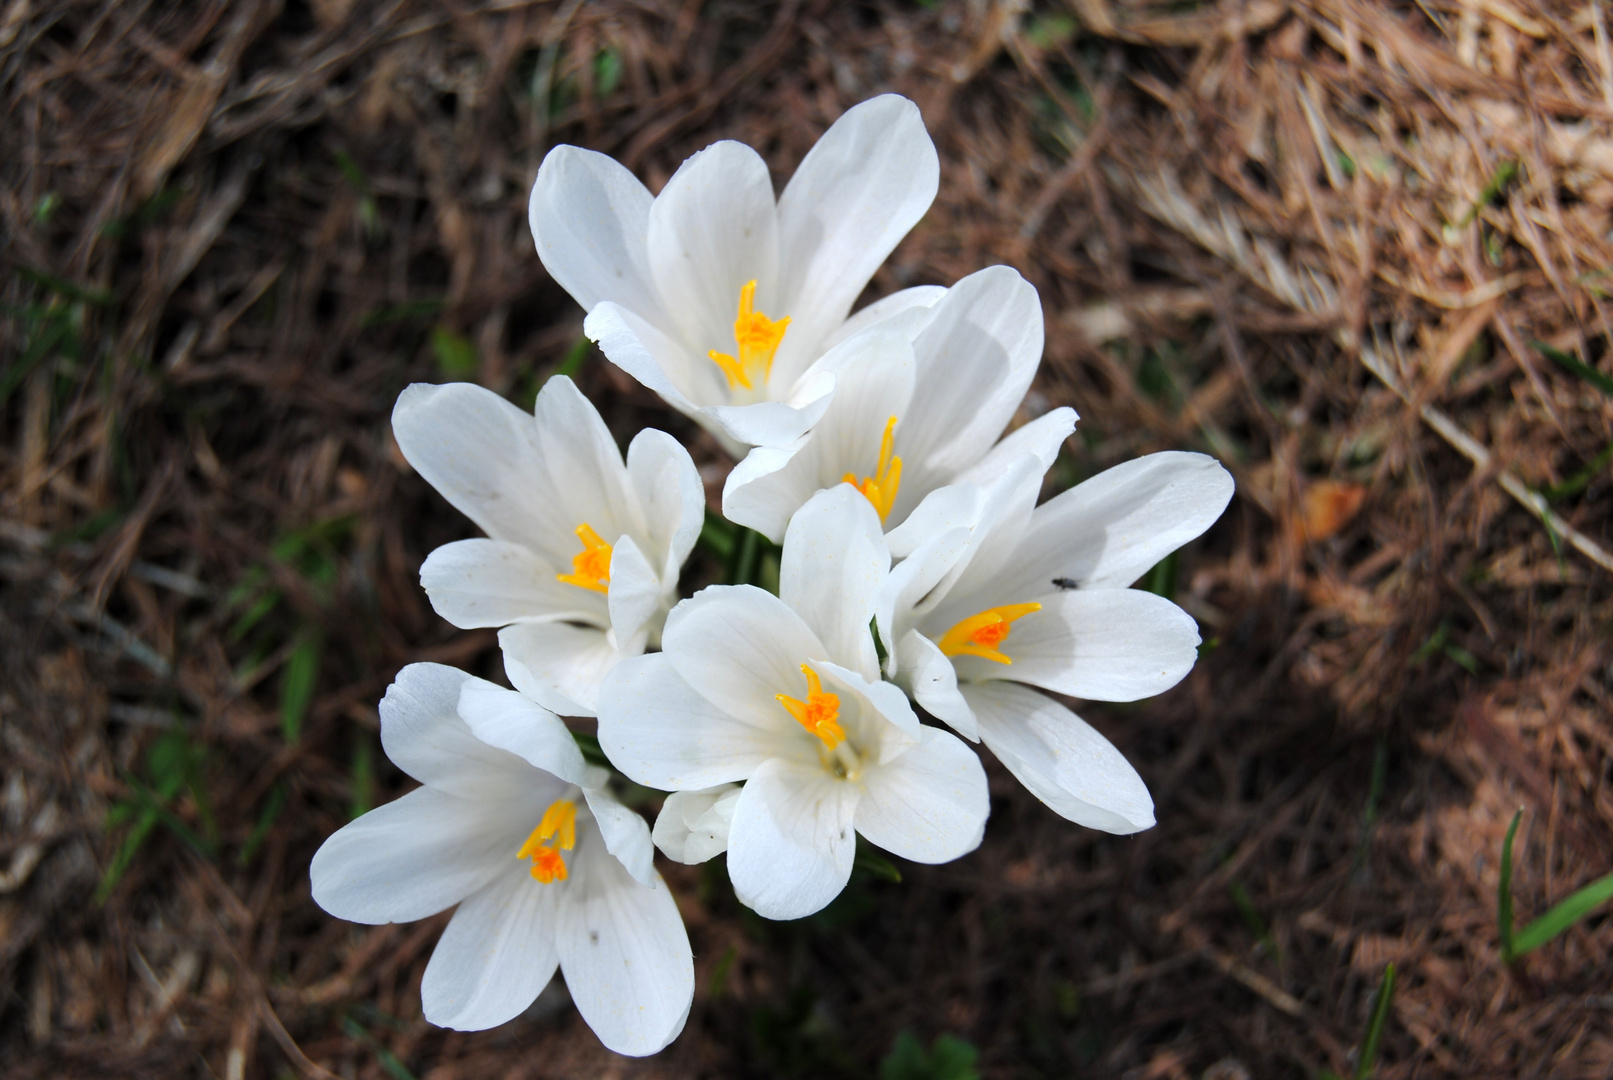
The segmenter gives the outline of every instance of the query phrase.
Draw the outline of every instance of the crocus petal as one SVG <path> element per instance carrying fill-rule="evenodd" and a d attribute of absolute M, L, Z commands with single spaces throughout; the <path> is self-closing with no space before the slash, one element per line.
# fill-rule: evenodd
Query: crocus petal
<path fill-rule="evenodd" d="M 662 431 L 647 428 L 640 431 L 629 445 L 626 461 L 629 480 L 644 510 L 650 548 L 644 552 L 653 566 L 660 559 L 658 572 L 663 582 L 674 582 L 698 539 L 704 521 L 705 493 L 699 474 L 688 452 L 677 439 Z"/>
<path fill-rule="evenodd" d="M 796 383 L 787 399 L 782 401 L 760 401 L 753 404 L 714 406 L 700 410 L 695 417 L 716 434 L 728 436 L 725 447 L 744 446 L 781 446 L 791 443 L 818 423 L 831 402 L 836 383 L 831 373 L 810 371 Z"/>
<path fill-rule="evenodd" d="M 779 262 L 778 224 L 771 179 L 765 161 L 751 148 L 735 141 L 720 141 L 686 159 L 656 198 L 649 213 L 647 243 L 650 268 L 665 310 L 691 348 L 703 354 L 708 348 L 733 354 L 735 346 L 733 326 L 743 285 L 756 279 L 755 308 L 777 319 L 781 315 L 776 287 Z"/>
<path fill-rule="evenodd" d="M 736 784 L 723 784 L 699 790 L 674 792 L 667 797 L 656 820 L 652 835 L 655 844 L 669 859 L 689 865 L 698 864 L 726 851 L 733 813 L 741 788 Z"/>
<path fill-rule="evenodd" d="M 504 1023 L 525 1011 L 554 974 L 559 958 L 555 941 L 558 890 L 533 880 L 527 872 L 515 867 L 460 905 L 435 948 L 422 979 L 421 996 L 425 1019 L 438 1026 L 467 1031 L 484 1030 Z"/>
<path fill-rule="evenodd" d="M 820 910 L 840 893 L 849 878 L 855 852 L 854 818 L 862 787 L 834 778 L 820 765 L 773 759 L 762 764 L 748 779 L 736 804 L 729 836 L 728 870 L 737 898 L 765 918 L 779 920 L 801 918 Z"/>
<path fill-rule="evenodd" d="M 623 534 L 614 545 L 609 573 L 608 600 L 611 628 L 616 641 L 622 645 L 622 651 L 636 654 L 642 650 L 647 626 L 662 609 L 664 594 L 659 576 L 631 536 Z"/>
<path fill-rule="evenodd" d="M 1200 639 L 1194 619 L 1170 601 L 1151 593 L 1132 589 L 1096 589 L 1041 596 L 1042 609 L 1017 620 L 1001 649 L 1013 659 L 1010 666 L 962 654 L 954 659 L 961 680 L 1012 679 L 1078 698 L 1107 701 L 1134 701 L 1163 692 L 1181 680 L 1193 667 Z"/>
<path fill-rule="evenodd" d="M 887 651 L 885 677 L 895 678 L 904 663 L 896 647 L 905 636 L 913 609 L 950 570 L 967 548 L 971 536 L 967 527 L 951 527 L 931 536 L 894 567 L 883 583 L 876 601 L 876 618 L 879 635 Z M 972 488 L 948 489 L 942 491 L 958 490 L 967 496 L 978 491 Z"/>
<path fill-rule="evenodd" d="M 996 578 L 992 587 L 999 591 L 1042 591 L 1038 584 L 1059 576 L 1077 582 L 1081 588 L 1121 588 L 1131 584 L 1165 556 L 1200 535 L 1221 515 L 1234 490 L 1233 478 L 1214 458 L 1195 453 L 1166 452 L 1149 455 L 1113 467 L 1038 507 L 1016 550 L 1013 565 Z"/>
<path fill-rule="evenodd" d="M 1040 360 L 1043 335 L 1041 307 L 1035 289 L 1011 268 L 997 265 L 960 279 L 935 306 L 934 318 L 914 342 L 917 371 L 914 395 L 906 428 L 897 436 L 917 493 L 945 483 L 979 460 L 998 438 L 1022 400 Z M 916 497 L 899 508 L 904 512 L 919 501 Z"/>
<path fill-rule="evenodd" d="M 598 623 L 605 621 L 605 606 L 599 594 L 558 581 L 555 569 L 528 546 L 506 541 L 477 538 L 448 543 L 432 551 L 421 568 L 421 582 L 437 614 L 459 628 L 495 627 L 526 619 L 568 619 Z"/>
<path fill-rule="evenodd" d="M 961 688 L 978 718 L 982 741 L 1028 790 L 1062 817 L 1088 827 L 1122 835 L 1138 832 L 1154 825 L 1153 803 L 1145 785 L 1130 764 L 1105 737 L 1063 706 L 1032 689 L 1009 682 L 969 683 Z"/>
<path fill-rule="evenodd" d="M 693 416 L 700 410 L 694 402 L 715 399 L 722 393 L 723 376 L 717 366 L 702 356 L 704 367 L 699 366 L 687 348 L 629 308 L 607 301 L 598 304 L 589 311 L 583 325 L 584 335 L 596 343 L 609 360 L 680 412 Z"/>
<path fill-rule="evenodd" d="M 380 703 L 381 741 L 386 755 L 397 767 L 415 779 L 447 793 L 472 800 L 484 800 L 523 788 L 531 769 L 516 756 L 480 741 L 458 713 L 458 705 L 464 684 L 482 681 L 454 668 L 434 663 L 415 663 L 402 668 Z"/>
<path fill-rule="evenodd" d="M 979 740 L 977 720 L 959 689 L 956 669 L 935 643 L 915 630 L 909 630 L 899 642 L 898 659 L 905 683 L 910 686 L 915 701 L 931 714 L 971 741 Z"/>
<path fill-rule="evenodd" d="M 607 632 L 564 623 L 526 623 L 507 625 L 498 635 L 507 677 L 516 689 L 561 716 L 594 716 L 601 684 L 623 657 Z"/>
<path fill-rule="evenodd" d="M 393 432 L 407 461 L 450 503 L 491 537 L 536 548 L 549 562 L 569 564 L 569 553 L 563 553 L 559 543 L 576 523 L 565 524 L 551 499 L 544 498 L 548 489 L 533 418 L 489 390 L 469 383 L 440 385 L 412 384 L 400 394 L 392 415 Z"/>
<path fill-rule="evenodd" d="M 562 566 L 571 567 L 571 556 L 582 549 L 574 531 L 585 522 L 610 543 L 624 533 L 645 533 L 642 511 L 629 490 L 625 465 L 615 439 L 595 408 L 568 377 L 559 375 L 547 379 L 536 397 L 533 417 L 542 464 L 549 481 L 556 511 L 566 536 Z"/>
<path fill-rule="evenodd" d="M 457 711 L 475 736 L 482 742 L 517 755 L 534 767 L 549 773 L 569 784 L 580 784 L 584 780 L 586 764 L 573 736 L 558 716 L 519 693 L 479 679 L 467 680 L 461 690 Z"/>
<path fill-rule="evenodd" d="M 663 652 L 684 681 L 721 712 L 756 724 L 773 720 L 782 731 L 800 728 L 777 702 L 777 694 L 804 686 L 800 665 L 812 658 L 829 656 L 827 648 L 794 610 L 775 596 L 753 586 L 711 586 L 680 603 L 669 616 L 663 634 Z"/>
<path fill-rule="evenodd" d="M 886 534 L 886 542 L 895 558 L 908 559 L 927 541 L 934 537 L 952 530 L 962 530 L 966 535 L 979 518 L 984 492 L 984 486 L 965 483 L 954 483 L 930 491 L 919 504 L 901 523 Z"/>
<path fill-rule="evenodd" d="M 879 591 L 891 565 L 878 514 L 866 498 L 848 484 L 840 484 L 815 496 L 795 513 L 786 532 L 779 577 L 779 598 L 799 615 L 827 648 L 827 656 L 871 679 L 879 679 L 878 659 L 870 629 Z"/>
<path fill-rule="evenodd" d="M 932 315 L 934 306 L 947 291 L 944 286 L 922 285 L 907 288 L 875 301 L 851 315 L 840 327 L 831 333 L 822 346 L 826 351 L 868 328 L 886 323 L 902 331 L 910 340 L 917 336 Z"/>
<path fill-rule="evenodd" d="M 330 836 L 318 850 L 309 866 L 314 900 L 335 917 L 366 924 L 414 921 L 447 909 L 507 873 L 520 844 L 519 827 L 513 829 L 498 804 L 454 797 L 424 786 L 367 813 Z"/>
<path fill-rule="evenodd" d="M 921 725 L 905 694 L 897 687 L 876 677 L 870 680 L 853 671 L 822 659 L 813 659 L 812 666 L 818 673 L 826 690 L 837 694 L 841 701 L 841 721 L 851 738 L 865 755 L 872 748 L 877 748 L 876 760 L 882 764 L 904 753 L 917 742 L 921 732 Z M 821 748 L 813 741 L 807 741 L 814 754 L 804 759 L 811 760 Z"/>
<path fill-rule="evenodd" d="M 653 196 L 628 170 L 606 155 L 563 144 L 550 151 L 541 165 L 529 199 L 529 222 L 540 259 L 551 276 L 587 311 L 602 301 L 614 301 L 647 315 L 661 310 L 650 278 L 646 239 Z"/>
<path fill-rule="evenodd" d="M 986 485 L 991 483 L 1018 457 L 1028 454 L 1040 461 L 1044 472 L 1053 465 L 1063 444 L 1074 431 L 1077 417 L 1073 409 L 1061 407 L 1030 421 L 1003 438 L 982 458 L 959 475 L 956 482 Z"/>
<path fill-rule="evenodd" d="M 606 849 L 641 885 L 652 887 L 657 879 L 653 866 L 653 845 L 649 827 L 641 815 L 618 801 L 608 788 L 611 773 L 596 766 L 590 766 L 588 780 L 582 785 L 584 796 Z"/>
<path fill-rule="evenodd" d="M 598 736 L 606 755 L 617 768 L 635 782 L 662 790 L 696 790 L 744 778 L 785 744 L 778 729 L 772 726 L 763 727 L 720 711 L 681 679 L 666 652 L 623 660 L 600 693 Z"/>
<path fill-rule="evenodd" d="M 780 198 L 777 211 L 780 231 L 780 293 L 794 321 L 775 359 L 775 371 L 790 377 L 807 367 L 823 340 L 845 317 L 873 273 L 930 206 L 938 188 L 939 162 L 916 105 L 896 95 L 881 95 L 846 111 L 807 154 Z"/>
<path fill-rule="evenodd" d="M 638 883 L 615 858 L 582 842 L 572 863 L 573 876 L 560 896 L 555 941 L 567 987 L 581 1015 L 606 1047 L 620 1054 L 642 1056 L 661 1050 L 681 1032 L 691 1006 L 694 980 L 691 948 L 677 905 L 658 874 L 649 887 Z"/>
<path fill-rule="evenodd" d="M 977 755 L 955 736 L 934 727 L 924 727 L 919 743 L 886 765 L 880 766 L 865 779 L 865 794 L 856 807 L 855 829 L 875 845 L 910 861 L 933 864 L 953 860 L 979 847 L 990 808 L 987 778 Z"/>

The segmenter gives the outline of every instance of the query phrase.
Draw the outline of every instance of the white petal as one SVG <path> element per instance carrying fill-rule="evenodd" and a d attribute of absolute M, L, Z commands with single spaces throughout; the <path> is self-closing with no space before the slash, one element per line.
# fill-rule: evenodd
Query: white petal
<path fill-rule="evenodd" d="M 414 921 L 438 913 L 479 890 L 510 869 L 520 845 L 522 825 L 513 826 L 495 804 L 457 798 L 424 786 L 369 812 L 331 835 L 315 854 L 310 869 L 314 900 L 332 916 L 367 924 Z"/>
<path fill-rule="evenodd" d="M 1077 417 L 1073 409 L 1062 407 L 1053 410 L 1015 430 L 1001 440 L 978 462 L 959 475 L 958 482 L 987 485 L 1002 474 L 1015 459 L 1028 453 L 1040 460 L 1044 473 L 1054 463 L 1063 444 L 1074 431 Z"/>
<path fill-rule="evenodd" d="M 379 704 L 382 748 L 397 767 L 415 779 L 453 795 L 474 800 L 495 799 L 528 783 L 531 768 L 516 756 L 480 741 L 457 712 L 461 693 L 465 684 L 485 682 L 453 668 L 435 663 L 417 663 L 403 667 Z"/>
<path fill-rule="evenodd" d="M 879 591 L 891 565 L 878 514 L 866 498 L 848 484 L 840 484 L 815 496 L 793 516 L 785 535 L 779 578 L 779 598 L 805 621 L 827 648 L 827 657 L 872 679 L 879 679 L 878 660 L 870 627 Z"/>
<path fill-rule="evenodd" d="M 978 717 L 982 741 L 1035 796 L 1064 818 L 1091 828 L 1122 835 L 1138 832 L 1154 825 L 1153 803 L 1144 783 L 1120 752 L 1102 735 L 1069 710 L 1032 689 L 1012 683 L 995 681 L 962 686 L 962 691 Z"/>
<path fill-rule="evenodd" d="M 924 727 L 919 744 L 887 764 L 872 770 L 865 780 L 865 795 L 856 807 L 855 828 L 872 843 L 900 857 L 922 863 L 942 863 L 959 857 L 979 847 L 990 808 L 987 778 L 977 755 L 955 736 L 934 727 Z"/>
<path fill-rule="evenodd" d="M 610 430 L 592 404 L 566 375 L 549 378 L 536 396 L 534 418 L 542 466 L 550 480 L 556 512 L 570 537 L 561 566 L 571 567 L 571 557 L 584 548 L 574 531 L 586 522 L 607 542 L 614 544 L 622 534 L 643 535 L 646 530 L 641 508 L 630 490 L 625 463 Z"/>
<path fill-rule="evenodd" d="M 891 761 L 912 747 L 920 737 L 921 725 L 905 694 L 895 685 L 878 679 L 868 680 L 855 672 L 825 660 L 815 659 L 811 665 L 818 673 L 826 690 L 840 698 L 840 721 L 848 736 L 860 753 L 881 763 Z M 808 735 L 804 745 L 811 753 L 797 755 L 802 760 L 813 762 L 821 750 L 815 736 Z"/>
<path fill-rule="evenodd" d="M 608 600 L 611 628 L 615 640 L 623 645 L 622 651 L 634 654 L 643 650 L 645 637 L 651 623 L 663 610 L 664 594 L 658 573 L 630 535 L 623 535 L 615 542 L 609 571 Z"/>
<path fill-rule="evenodd" d="M 583 783 L 586 765 L 573 736 L 558 716 L 517 692 L 479 679 L 467 681 L 461 689 L 457 712 L 480 741 L 519 756 L 531 765 L 571 784 Z"/>
<path fill-rule="evenodd" d="M 529 222 L 544 269 L 587 311 L 602 301 L 615 301 L 650 318 L 659 314 L 660 305 L 650 278 L 646 242 L 652 195 L 626 168 L 606 155 L 563 144 L 550 151 L 542 162 L 529 199 Z"/>
<path fill-rule="evenodd" d="M 825 337 L 842 322 L 873 273 L 928 208 L 937 193 L 939 162 L 916 105 L 896 95 L 883 95 L 859 104 L 842 115 L 805 157 L 780 198 L 777 209 L 780 232 L 780 291 L 793 321 L 774 365 L 792 376 L 810 364 Z"/>
<path fill-rule="evenodd" d="M 688 348 L 628 308 L 606 301 L 593 307 L 584 321 L 584 334 L 596 343 L 611 362 L 664 399 L 673 408 L 688 415 L 694 415 L 700 407 L 695 403 L 722 399 L 725 393 L 721 371 L 705 357 L 693 357 Z"/>
<path fill-rule="evenodd" d="M 681 680 L 665 652 L 626 660 L 617 667 L 600 694 L 598 734 L 602 747 L 614 766 L 635 782 L 662 790 L 696 790 L 744 778 L 778 749 L 781 734 L 773 727 L 763 728 L 722 712 Z"/>
<path fill-rule="evenodd" d="M 876 615 L 880 636 L 887 650 L 885 675 L 894 679 L 904 664 L 897 647 L 912 626 L 914 609 L 949 572 L 968 547 L 970 533 L 968 528 L 952 527 L 928 538 L 891 570 L 882 585 L 876 604 Z M 976 491 L 972 488 L 963 488 L 965 495 Z M 957 489 L 949 488 L 940 490 L 946 492 Z"/>
<path fill-rule="evenodd" d="M 563 623 L 525 623 L 507 626 L 498 633 L 506 674 L 515 688 L 553 712 L 566 716 L 594 716 L 601 685 L 623 657 L 606 631 Z"/>
<path fill-rule="evenodd" d="M 932 715 L 946 723 L 960 734 L 972 741 L 979 740 L 977 720 L 959 689 L 956 671 L 951 661 L 942 653 L 937 645 L 916 630 L 910 630 L 902 638 L 898 648 L 900 667 L 905 685 L 910 686 L 915 701 Z"/>
<path fill-rule="evenodd" d="M 1009 666 L 965 655 L 954 658 L 960 680 L 1012 679 L 1080 699 L 1131 702 L 1163 692 L 1181 680 L 1195 663 L 1200 639 L 1194 619 L 1170 601 L 1151 593 L 1130 589 L 1096 589 L 1041 596 L 1042 609 L 1013 622 L 1010 635 L 999 648 L 1014 661 Z"/>
<path fill-rule="evenodd" d="M 690 945 L 677 905 L 658 874 L 650 887 L 637 883 L 615 859 L 579 839 L 579 848 L 559 903 L 556 945 L 567 987 L 583 1018 L 607 1048 L 622 1054 L 641 1056 L 661 1050 L 682 1031 L 692 1000 L 694 976 Z"/>
<path fill-rule="evenodd" d="M 913 344 L 918 369 L 908 425 L 898 435 L 917 495 L 948 481 L 978 461 L 997 440 L 1023 399 L 1040 360 L 1043 336 L 1041 307 L 1035 289 L 1009 267 L 997 266 L 980 271 L 957 282 L 935 306 L 934 318 Z M 912 497 L 901 509 L 916 505 L 919 497 Z"/>
<path fill-rule="evenodd" d="M 1131 584 L 1165 556 L 1200 535 L 1220 516 L 1235 489 L 1232 477 L 1214 458 L 1195 453 L 1165 452 L 1145 456 L 1111 468 L 1038 507 L 1014 555 L 1015 568 L 1004 570 L 997 580 L 1009 591 L 1034 589 L 1055 577 L 1069 578 L 1084 588 L 1120 588 Z"/>
<path fill-rule="evenodd" d="M 721 434 L 726 434 L 734 443 L 746 446 L 782 446 L 791 443 L 819 422 L 830 403 L 836 385 L 833 377 L 827 373 L 809 372 L 796 383 L 785 400 L 760 401 L 752 404 L 716 406 L 701 410 L 697 417 Z"/>
<path fill-rule="evenodd" d="M 694 547 L 704 522 L 705 504 L 704 488 L 698 472 L 687 450 L 672 435 L 646 427 L 633 438 L 627 453 L 628 476 L 644 510 L 650 547 L 645 553 L 653 565 L 659 560 L 658 573 L 664 583 L 675 583 L 683 564 Z"/>
<path fill-rule="evenodd" d="M 663 652 L 685 683 L 722 712 L 752 724 L 773 724 L 780 732 L 800 728 L 777 702 L 777 694 L 802 684 L 801 665 L 810 659 L 829 656 L 827 648 L 798 615 L 774 595 L 752 586 L 711 586 L 680 603 L 669 616 L 663 635 Z"/>
<path fill-rule="evenodd" d="M 619 802 L 607 787 L 611 774 L 605 769 L 590 766 L 590 781 L 582 785 L 584 797 L 607 851 L 642 885 L 650 888 L 657 879 L 653 864 L 653 845 L 649 827 L 642 815 Z"/>
<path fill-rule="evenodd" d="M 981 582 L 994 580 L 994 574 L 1010 571 L 1019 565 L 1019 545 L 1034 511 L 1044 472 L 1039 459 L 1025 454 L 1010 464 L 991 485 L 978 489 L 977 514 L 964 549 L 930 593 L 917 605 L 917 611 L 932 613 L 925 618 L 929 622 L 947 618 L 947 625 L 986 606 L 1008 602 L 997 598 L 988 604 L 977 603 L 976 595 L 1021 595 L 997 590 L 981 593 Z M 961 615 L 955 613 L 961 606 L 968 608 Z"/>
<path fill-rule="evenodd" d="M 567 523 L 559 511 L 540 452 L 534 419 L 489 390 L 465 382 L 444 385 L 412 384 L 400 394 L 392 415 L 393 432 L 406 459 L 445 499 L 492 537 L 535 548 L 548 562 L 569 565 L 571 531 L 577 522 Z"/>
<path fill-rule="evenodd" d="M 928 539 L 953 530 L 968 530 L 973 528 L 980 516 L 985 486 L 959 482 L 931 490 L 918 505 L 901 523 L 886 534 L 886 540 L 894 557 L 904 559 L 911 557 Z"/>
<path fill-rule="evenodd" d="M 854 817 L 861 792 L 860 785 L 836 779 L 820 765 L 773 759 L 764 763 L 747 781 L 736 804 L 729 836 L 728 871 L 738 899 L 764 917 L 777 920 L 797 919 L 817 912 L 842 891 L 849 877 L 855 853 Z"/>
<path fill-rule="evenodd" d="M 526 619 L 570 619 L 599 623 L 605 619 L 605 605 L 600 594 L 558 581 L 556 570 L 529 547 L 507 541 L 475 538 L 454 542 L 433 550 L 421 568 L 421 582 L 437 614 L 459 628 L 495 627 Z"/>
<path fill-rule="evenodd" d="M 421 992 L 424 1017 L 435 1025 L 460 1030 L 484 1030 L 504 1023 L 525 1011 L 552 977 L 559 960 L 556 944 L 558 890 L 553 886 L 540 884 L 517 866 L 461 904 L 435 948 L 422 979 Z"/>
<path fill-rule="evenodd" d="M 754 150 L 738 142 L 722 140 L 688 158 L 661 190 L 649 213 L 647 243 L 650 266 L 662 303 L 688 345 L 702 355 L 708 349 L 733 354 L 737 347 L 733 331 L 742 286 L 756 279 L 755 309 L 776 319 L 782 317 L 776 287 L 779 253 L 778 224 L 772 185 L 766 164 Z"/>
<path fill-rule="evenodd" d="M 947 291 L 944 286 L 922 285 L 901 290 L 874 302 L 854 313 L 826 339 L 822 347 L 826 351 L 864 330 L 887 322 L 903 331 L 911 341 L 922 330 L 936 303 Z"/>
<path fill-rule="evenodd" d="M 816 471 L 805 468 L 788 469 L 791 462 L 803 449 L 810 438 L 810 433 L 785 446 L 753 446 L 729 473 L 725 481 L 722 497 L 722 514 L 729 521 L 757 531 L 774 543 L 781 543 L 791 517 L 818 489 Z"/>
<path fill-rule="evenodd" d="M 741 789 L 739 785 L 729 783 L 693 791 L 674 792 L 667 797 L 656 820 L 653 832 L 654 843 L 669 859 L 689 865 L 698 864 L 726 851 L 733 812 Z"/>

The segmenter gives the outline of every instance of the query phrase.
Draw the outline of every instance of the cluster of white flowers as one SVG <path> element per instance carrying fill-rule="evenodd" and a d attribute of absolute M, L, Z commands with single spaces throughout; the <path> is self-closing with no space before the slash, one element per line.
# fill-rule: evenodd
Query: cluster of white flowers
<path fill-rule="evenodd" d="M 1230 475 L 1205 455 L 1160 452 L 1109 470 L 1038 506 L 1044 476 L 1077 421 L 1070 408 L 1056 409 L 1004 435 L 1038 367 L 1044 334 L 1037 291 L 1009 267 L 989 267 L 948 287 L 912 287 L 849 314 L 871 275 L 934 199 L 939 163 L 915 106 L 887 95 L 850 109 L 818 142 L 777 200 L 764 161 L 746 145 L 722 141 L 688 159 L 656 197 L 611 158 L 565 145 L 547 155 L 531 192 L 530 223 L 544 267 L 588 312 L 584 328 L 609 359 L 715 435 L 739 460 L 722 491 L 723 516 L 782 544 L 777 596 L 749 584 L 712 586 L 679 600 L 679 575 L 705 520 L 705 491 L 687 450 L 663 431 L 641 430 L 623 456 L 600 416 L 567 377 L 550 378 L 530 415 L 476 385 L 412 386 L 397 401 L 393 431 L 410 464 L 487 535 L 434 550 L 420 575 L 436 612 L 458 627 L 496 627 L 512 692 L 437 664 L 406 667 L 381 703 L 382 743 L 390 759 L 424 786 L 336 832 L 312 862 L 313 898 L 331 914 L 364 923 L 414 920 L 459 905 L 426 969 L 421 991 L 426 1019 L 443 1026 L 482 1030 L 520 1014 L 561 966 L 580 1013 L 610 1049 L 653 1054 L 681 1032 L 694 992 L 691 948 L 674 900 L 653 865 L 652 844 L 678 863 L 724 854 L 737 898 L 768 919 L 795 919 L 823 909 L 848 882 L 858 837 L 905 860 L 941 864 L 979 845 L 989 811 L 986 772 L 969 742 L 980 742 L 1039 799 L 1073 823 L 1124 835 L 1153 825 L 1152 799 L 1136 772 L 1104 737 L 1043 690 L 1088 700 L 1131 701 L 1167 690 L 1192 668 L 1199 640 L 1194 620 L 1166 599 L 1128 586 L 1219 517 L 1233 490 Z M 560 716 L 597 717 L 599 745 L 622 777 L 669 793 L 653 828 L 610 794 L 611 772 L 587 763 Z"/>

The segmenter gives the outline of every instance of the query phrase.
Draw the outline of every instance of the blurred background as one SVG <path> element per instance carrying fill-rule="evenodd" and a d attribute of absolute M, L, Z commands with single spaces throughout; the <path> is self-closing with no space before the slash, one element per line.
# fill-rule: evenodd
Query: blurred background
<path fill-rule="evenodd" d="M 1497 912 L 1504 832 L 1520 807 L 1511 889 L 1520 926 L 1609 869 L 1613 851 L 1612 328 L 1613 58 L 1602 0 L 929 0 L 464 0 L 0 0 L 0 1071 L 8 1077 L 878 1077 L 883 1080 L 1049 1077 L 1605 1077 L 1613 1073 L 1613 920 L 1599 910 L 1508 966 Z M 992 764 L 993 815 L 981 850 L 947 866 L 860 873 L 839 902 L 801 923 L 764 923 L 736 903 L 720 868 L 662 864 L 690 926 L 699 983 L 687 1031 L 659 1057 L 635 1062 L 603 1051 L 556 985 L 510 1026 L 467 1036 L 422 1021 L 417 984 L 444 919 L 371 929 L 333 921 L 310 902 L 306 867 L 326 835 L 410 785 L 380 754 L 376 702 L 400 665 L 429 658 L 502 679 L 493 632 L 457 632 L 432 613 L 416 577 L 426 551 L 474 530 L 406 467 L 388 432 L 393 399 L 411 381 L 473 380 L 526 405 L 553 372 L 572 373 L 624 441 L 648 423 L 686 439 L 715 499 L 730 463 L 719 447 L 602 359 L 581 334 L 582 313 L 539 265 L 525 221 L 526 191 L 547 148 L 566 141 L 615 155 L 657 191 L 686 155 L 721 137 L 757 146 L 781 185 L 824 128 L 851 104 L 888 90 L 916 100 L 942 157 L 940 197 L 870 286 L 866 299 L 1007 262 L 1039 287 L 1047 321 L 1047 358 L 1020 420 L 1068 403 L 1082 416 L 1049 490 L 1155 449 L 1207 451 L 1235 473 L 1239 493 L 1220 523 L 1142 582 L 1193 613 L 1206 640 L 1197 669 L 1169 694 L 1134 706 L 1079 706 L 1140 769 L 1157 799 L 1158 827 L 1115 839 L 1061 821 Z M 707 550 L 689 566 L 686 587 L 721 579 L 722 560 Z M 1388 964 L 1398 984 L 1370 1022 Z"/>

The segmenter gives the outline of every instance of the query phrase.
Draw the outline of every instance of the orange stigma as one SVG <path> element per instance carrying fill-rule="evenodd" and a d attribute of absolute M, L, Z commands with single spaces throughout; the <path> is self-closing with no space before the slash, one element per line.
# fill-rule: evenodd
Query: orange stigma
<path fill-rule="evenodd" d="M 776 699 L 806 730 L 821 740 L 827 749 L 832 751 L 846 739 L 845 731 L 838 722 L 839 700 L 838 695 L 823 692 L 819 676 L 804 663 L 800 668 L 806 677 L 808 692 L 805 702 L 783 694 L 777 694 Z"/>
<path fill-rule="evenodd" d="M 765 383 L 770 373 L 772 362 L 790 321 L 789 317 L 771 321 L 764 313 L 754 310 L 754 297 L 757 281 L 753 279 L 742 286 L 734 332 L 739 357 L 712 350 L 707 355 L 724 372 L 731 390 L 740 387 L 751 390 L 759 383 Z"/>
<path fill-rule="evenodd" d="M 550 804 L 539 823 L 529 836 L 517 854 L 517 860 L 533 859 L 531 876 L 543 884 L 566 880 L 568 876 L 567 867 L 559 851 L 574 849 L 576 840 L 576 805 L 569 800 L 559 799 Z"/>
<path fill-rule="evenodd" d="M 946 656 L 970 655 L 1005 664 L 1011 664 L 1013 660 L 996 648 L 1010 635 L 1012 621 L 1041 609 L 1042 605 L 1034 602 L 987 609 L 958 622 L 944 634 L 938 646 Z"/>
<path fill-rule="evenodd" d="M 902 467 L 902 459 L 892 455 L 894 430 L 898 418 L 893 415 L 887 421 L 881 443 L 880 455 L 873 475 L 866 477 L 859 481 L 853 473 L 846 473 L 841 480 L 856 487 L 876 509 L 883 525 L 894 504 L 899 489 Z"/>
<path fill-rule="evenodd" d="M 610 566 L 613 548 L 600 537 L 588 524 L 584 523 L 574 531 L 584 545 L 584 550 L 573 557 L 573 573 L 556 575 L 559 581 L 602 593 L 608 592 L 610 577 Z"/>

